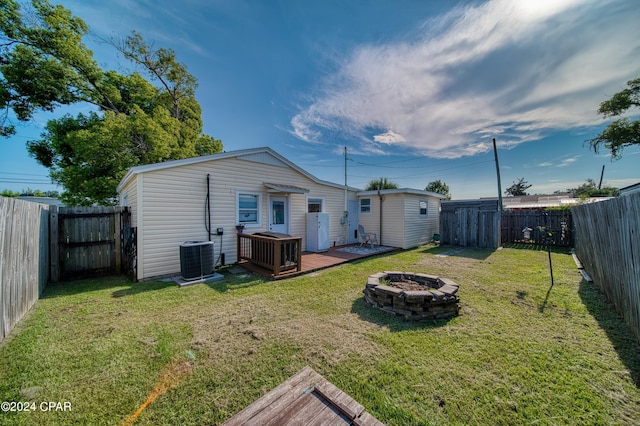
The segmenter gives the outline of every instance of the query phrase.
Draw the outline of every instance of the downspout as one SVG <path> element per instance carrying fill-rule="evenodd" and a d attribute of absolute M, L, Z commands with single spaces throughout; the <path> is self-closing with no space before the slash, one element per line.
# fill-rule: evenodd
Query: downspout
<path fill-rule="evenodd" d="M 206 206 L 206 219 L 208 220 L 207 231 L 208 237 L 208 241 L 211 241 L 211 216 L 210 195 L 210 174 L 207 174 L 207 185 Z"/>

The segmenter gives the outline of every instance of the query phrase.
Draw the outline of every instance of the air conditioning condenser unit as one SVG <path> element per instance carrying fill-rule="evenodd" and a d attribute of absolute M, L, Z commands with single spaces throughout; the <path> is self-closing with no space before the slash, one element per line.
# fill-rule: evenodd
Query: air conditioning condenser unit
<path fill-rule="evenodd" d="M 185 281 L 200 279 L 212 275 L 215 269 L 214 248 L 214 243 L 211 241 L 186 241 L 180 245 L 180 255 L 181 273 L 182 277 Z"/>

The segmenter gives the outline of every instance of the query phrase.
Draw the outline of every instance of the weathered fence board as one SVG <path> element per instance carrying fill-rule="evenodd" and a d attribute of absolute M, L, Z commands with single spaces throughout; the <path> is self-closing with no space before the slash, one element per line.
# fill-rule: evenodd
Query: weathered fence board
<path fill-rule="evenodd" d="M 597 286 L 601 288 L 623 318 L 640 342 L 640 192 L 605 201 L 573 207 L 576 237 L 575 250 L 580 261 Z"/>
<path fill-rule="evenodd" d="M 121 251 L 121 241 L 122 213 L 125 207 L 53 207 L 51 213 L 51 238 L 52 244 L 51 271 L 51 281 L 56 282 L 60 280 L 99 275 L 117 274 L 121 273 L 122 258 Z"/>
<path fill-rule="evenodd" d="M 440 226 L 441 243 L 447 245 L 454 245 L 466 247 L 497 248 L 500 242 L 500 215 L 497 206 L 497 200 L 475 200 L 473 201 L 449 201 L 441 203 Z"/>
<path fill-rule="evenodd" d="M 546 236 L 543 228 L 548 228 L 551 232 L 551 245 L 560 246 L 572 247 L 574 243 L 573 234 L 573 223 L 571 211 L 551 210 L 546 211 L 514 209 L 503 212 L 501 218 L 501 240 L 503 244 L 508 243 L 528 243 L 540 245 L 547 244 Z M 529 229 L 529 238 L 526 238 L 524 230 Z"/>
<path fill-rule="evenodd" d="M 4 339 L 12 329 L 30 309 L 37 300 L 47 283 L 49 278 L 48 238 L 49 206 L 31 202 L 4 197 L 0 197 L 0 341 Z"/>
<path fill-rule="evenodd" d="M 466 247 L 496 248 L 505 243 L 528 243 L 542 245 L 547 243 L 546 234 L 542 228 L 549 229 L 552 234 L 551 244 L 558 246 L 573 246 L 573 224 L 571 211 L 509 210 L 498 212 L 497 200 L 466 200 L 464 201 L 448 201 L 442 203 L 440 223 L 441 243 Z M 530 228 L 529 238 L 525 238 L 524 229 Z"/>

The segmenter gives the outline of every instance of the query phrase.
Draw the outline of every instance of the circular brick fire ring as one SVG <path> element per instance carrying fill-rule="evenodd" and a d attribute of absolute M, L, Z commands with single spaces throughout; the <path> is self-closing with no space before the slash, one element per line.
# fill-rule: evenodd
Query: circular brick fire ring
<path fill-rule="evenodd" d="M 458 293 L 459 285 L 450 279 L 423 274 L 418 274 L 406 272 L 386 271 L 369 276 L 363 293 L 367 303 L 390 314 L 403 316 L 407 319 L 414 320 L 448 319 L 458 315 L 460 309 Z"/>

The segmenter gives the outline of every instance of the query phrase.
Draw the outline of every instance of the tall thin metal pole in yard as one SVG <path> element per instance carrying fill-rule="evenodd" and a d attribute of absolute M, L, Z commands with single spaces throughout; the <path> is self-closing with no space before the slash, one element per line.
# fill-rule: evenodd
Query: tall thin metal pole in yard
<path fill-rule="evenodd" d="M 551 239 L 553 235 L 550 229 L 549 213 L 544 212 L 545 220 L 545 239 L 547 246 L 549 264 L 551 280 L 551 287 L 555 286 L 554 285 L 554 280 L 552 262 L 550 247 L 551 243 Z"/>
<path fill-rule="evenodd" d="M 501 211 L 503 210 L 503 203 L 502 199 L 501 182 L 500 171 L 496 144 L 496 140 L 497 139 L 493 138 L 493 146 L 494 154 L 496 169 L 497 177 L 498 193 L 499 203 L 498 210 Z"/>

